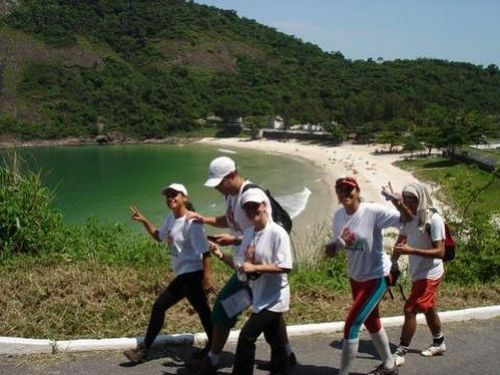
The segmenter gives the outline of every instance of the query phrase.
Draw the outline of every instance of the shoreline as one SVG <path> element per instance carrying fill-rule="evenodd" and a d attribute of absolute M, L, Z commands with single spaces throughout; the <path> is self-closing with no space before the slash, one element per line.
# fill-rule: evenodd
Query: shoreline
<path fill-rule="evenodd" d="M 322 251 L 322 242 L 329 235 L 333 213 L 339 206 L 334 187 L 334 181 L 341 176 L 348 175 L 356 177 L 360 185 L 362 198 L 367 202 L 379 203 L 394 209 L 391 202 L 384 199 L 381 194 L 382 185 L 387 185 L 389 180 L 397 193 L 401 191 L 405 185 L 419 181 L 411 172 L 403 170 L 393 165 L 394 162 L 403 158 L 409 154 L 376 154 L 375 150 L 380 149 L 382 145 L 361 145 L 345 144 L 334 146 L 293 140 L 281 141 L 263 139 L 253 140 L 238 138 L 203 138 L 196 143 L 220 147 L 226 150 L 237 149 L 250 149 L 255 152 L 263 152 L 301 159 L 323 172 L 322 182 L 327 193 L 312 195 L 304 211 L 294 219 L 294 228 L 292 232 L 292 241 L 295 245 L 296 251 L 295 257 L 300 262 L 308 263 L 316 258 L 313 253 Z M 434 199 L 436 205 L 440 208 L 441 204 Z M 391 239 L 387 238 L 388 246 Z M 429 189 L 433 190 L 431 186 L 427 185 Z"/>

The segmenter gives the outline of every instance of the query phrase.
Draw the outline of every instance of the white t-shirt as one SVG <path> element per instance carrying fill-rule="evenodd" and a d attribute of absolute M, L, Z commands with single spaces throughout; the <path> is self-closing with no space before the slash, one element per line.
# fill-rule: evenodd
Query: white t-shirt
<path fill-rule="evenodd" d="M 385 252 L 383 248 L 383 238 L 382 229 L 390 227 L 400 228 L 400 215 L 397 210 L 388 208 L 382 205 L 374 203 L 367 203 L 361 202 L 356 212 L 352 215 L 348 215 L 344 207 L 337 209 L 334 214 L 333 221 L 333 238 L 336 239 L 341 233 L 344 227 L 349 228 L 354 234 L 354 241 L 352 245 L 346 247 L 348 260 L 348 273 L 351 278 L 357 281 L 363 281 L 383 277 L 389 274 L 391 266 L 390 258 Z"/>
<path fill-rule="evenodd" d="M 255 250 L 253 263 L 258 264 L 273 264 L 286 269 L 292 269 L 293 263 L 289 236 L 283 227 L 273 222 L 269 221 L 264 229 L 259 231 L 255 231 L 253 226 L 245 230 L 241 248 L 245 249 L 249 246 L 253 246 Z M 286 273 L 273 274 L 269 273 L 263 273 L 255 280 L 249 282 L 253 294 L 252 311 L 256 314 L 265 309 L 275 312 L 284 312 L 289 310 L 290 292 L 288 280 Z"/>
<path fill-rule="evenodd" d="M 247 184 L 252 183 L 249 181 L 245 181 L 240 188 L 239 192 L 234 195 L 230 195 L 226 196 L 225 200 L 226 206 L 226 218 L 231 235 L 241 236 L 246 228 L 253 226 L 253 225 L 246 215 L 244 211 L 241 206 L 241 198 L 243 189 Z M 272 220 L 272 208 L 266 194 L 266 210 L 268 214 L 269 219 Z M 257 188 L 249 188 L 247 191 L 254 189 L 259 189 Z"/>
<path fill-rule="evenodd" d="M 407 237 L 407 244 L 411 247 L 419 249 L 429 249 L 433 248 L 432 242 L 440 241 L 445 239 L 445 227 L 443 218 L 438 213 L 434 213 L 431 217 L 430 226 L 430 238 L 427 229 L 423 232 L 418 229 L 418 218 L 414 218 L 411 222 L 407 223 L 401 227 L 400 234 Z M 409 255 L 409 268 L 412 281 L 427 279 L 435 280 L 441 278 L 444 272 L 443 261 L 438 258 L 429 258 L 416 255 Z"/>
<path fill-rule="evenodd" d="M 202 254 L 209 251 L 209 246 L 203 226 L 190 220 L 186 220 L 185 216 L 176 219 L 174 215 L 170 214 L 158 230 L 160 239 L 168 246 L 170 253 L 172 266 L 174 273 L 178 276 L 186 273 L 198 271 L 203 269 Z"/>

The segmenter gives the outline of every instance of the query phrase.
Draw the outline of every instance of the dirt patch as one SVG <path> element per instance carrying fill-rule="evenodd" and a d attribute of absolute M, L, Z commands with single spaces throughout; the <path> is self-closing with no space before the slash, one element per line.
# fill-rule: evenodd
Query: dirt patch
<path fill-rule="evenodd" d="M 60 62 L 66 67 L 88 67 L 101 66 L 103 63 L 103 57 L 98 53 L 92 50 L 76 46 L 58 49 L 50 47 L 38 40 L 22 32 L 4 27 L 0 29 L 0 63 L 3 72 L 0 84 L 0 111 L 32 123 L 39 122 L 41 119 L 33 108 L 28 108 L 19 101 L 16 94 L 18 84 L 22 78 L 22 69 L 25 64 L 32 63 L 47 63 Z"/>

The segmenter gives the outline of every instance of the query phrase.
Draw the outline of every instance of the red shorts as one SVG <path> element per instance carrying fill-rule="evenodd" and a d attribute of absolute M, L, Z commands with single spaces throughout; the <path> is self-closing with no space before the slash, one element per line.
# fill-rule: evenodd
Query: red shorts
<path fill-rule="evenodd" d="M 418 280 L 412 282 L 412 286 L 411 293 L 406 304 L 405 305 L 405 309 L 411 309 L 412 311 L 416 311 L 424 313 L 430 309 L 436 306 L 436 297 L 438 288 L 441 281 L 441 278 L 436 280 L 426 279 Z"/>

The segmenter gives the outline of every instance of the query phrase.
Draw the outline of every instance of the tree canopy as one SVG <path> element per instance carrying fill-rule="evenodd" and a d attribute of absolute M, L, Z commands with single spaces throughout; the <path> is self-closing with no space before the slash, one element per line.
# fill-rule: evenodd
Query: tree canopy
<path fill-rule="evenodd" d="M 498 132 L 500 105 L 500 72 L 494 64 L 485 67 L 471 64 L 431 59 L 401 60 L 348 60 L 339 52 L 326 52 L 315 46 L 229 11 L 181 0 L 83 0 L 22 0 L 0 22 L 0 34 L 14 31 L 27 38 L 35 38 L 56 58 L 24 60 L 20 67 L 21 73 L 11 84 L 14 107 L 0 115 L 0 132 L 22 137 L 59 137 L 73 135 L 92 136 L 98 132 L 97 121 L 107 130 L 118 130 L 137 137 L 162 137 L 176 131 L 194 129 L 196 119 L 212 114 L 223 116 L 269 116 L 280 114 L 286 122 L 339 123 L 345 133 L 356 132 L 360 140 L 373 139 L 374 133 L 402 144 L 404 132 L 448 126 L 455 113 L 473 114 L 474 120 L 462 122 L 468 126 L 489 121 L 488 127 Z M 79 62 L 79 56 L 89 51 L 99 56 L 101 61 L 86 65 Z M 36 121 L 22 113 L 37 113 Z M 483 136 L 476 131 L 470 136 L 476 140 Z M 396 123 L 403 124 L 405 129 L 393 129 Z M 12 110 L 17 104 L 29 110 Z"/>

